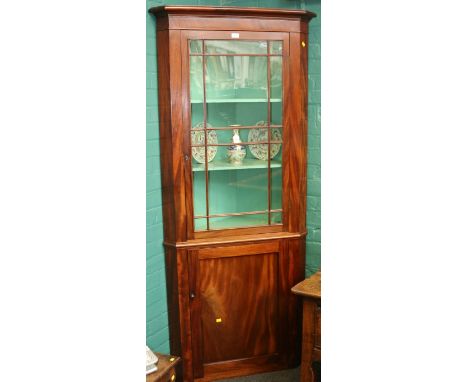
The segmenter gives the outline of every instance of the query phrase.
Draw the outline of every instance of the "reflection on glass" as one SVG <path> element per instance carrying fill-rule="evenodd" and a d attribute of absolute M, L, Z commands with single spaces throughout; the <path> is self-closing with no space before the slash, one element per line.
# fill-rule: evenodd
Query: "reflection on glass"
<path fill-rule="evenodd" d="M 277 54 L 281 55 L 282 53 L 282 41 L 270 41 L 270 54 Z"/>
<path fill-rule="evenodd" d="M 201 56 L 190 56 L 190 97 L 192 101 L 197 100 L 202 103 L 203 97 L 203 62 Z"/>
<path fill-rule="evenodd" d="M 204 128 L 203 123 L 203 104 L 201 103 L 192 103 L 191 106 L 191 118 L 192 122 L 191 125 L 192 129 L 197 128 Z"/>
<path fill-rule="evenodd" d="M 214 127 L 228 127 L 236 124 L 244 126 L 255 126 L 259 120 L 267 121 L 268 107 L 267 102 L 229 102 L 225 103 L 207 103 L 207 121 Z"/>
<path fill-rule="evenodd" d="M 201 54 L 202 52 L 202 40 L 190 40 L 189 46 L 190 48 L 190 53 L 195 54 Z"/>
<path fill-rule="evenodd" d="M 268 206 L 268 162 L 254 161 L 255 165 L 249 166 L 253 160 L 244 159 L 244 163 L 237 168 L 232 164 L 228 160 L 226 147 L 219 147 L 217 157 L 213 162 L 213 166 L 219 166 L 220 170 L 214 170 L 210 171 L 208 192 L 209 194 L 209 200 L 210 214 L 221 214 L 260 211 L 267 210 Z"/>
<path fill-rule="evenodd" d="M 283 108 L 282 99 L 282 57 L 270 57 L 270 74 L 271 78 L 270 87 L 271 101 L 270 105 L 271 115 L 271 124 L 276 125 L 282 125 L 282 106 Z"/>
<path fill-rule="evenodd" d="M 268 216 L 267 212 L 262 214 L 236 216 L 218 217 L 210 218 L 210 229 L 238 228 L 245 227 L 249 227 L 267 225 L 268 223 Z"/>
<path fill-rule="evenodd" d="M 282 100 L 282 57 L 270 57 L 270 68 L 271 82 L 270 89 L 272 99 Z"/>
<path fill-rule="evenodd" d="M 275 210 L 278 209 L 282 209 L 282 146 L 279 152 L 272 160 L 271 163 L 271 209 Z"/>
<path fill-rule="evenodd" d="M 206 216 L 206 196 L 205 177 L 205 172 L 201 171 L 196 172 L 195 170 L 193 173 L 193 179 L 194 211 L 194 216 Z M 199 163 L 192 159 L 193 166 L 199 165 Z"/>
<path fill-rule="evenodd" d="M 271 102 L 271 124 L 274 125 L 282 125 L 283 117 L 282 119 L 283 109 L 283 103 L 281 102 Z"/>
<path fill-rule="evenodd" d="M 267 99 L 267 58 L 255 56 L 208 56 L 206 59 L 206 96 L 208 100 L 213 99 L 235 99 L 240 101 L 244 99 Z"/>
<path fill-rule="evenodd" d="M 278 224 L 282 223 L 282 212 L 275 212 L 271 213 L 271 224 Z"/>
<path fill-rule="evenodd" d="M 239 40 L 235 41 L 231 40 L 205 40 L 205 53 L 212 54 L 267 54 L 267 41 L 257 41 Z"/>
<path fill-rule="evenodd" d="M 200 231 L 207 230 L 207 219 L 205 218 L 195 218 L 194 221 L 194 227 L 195 231 Z"/>

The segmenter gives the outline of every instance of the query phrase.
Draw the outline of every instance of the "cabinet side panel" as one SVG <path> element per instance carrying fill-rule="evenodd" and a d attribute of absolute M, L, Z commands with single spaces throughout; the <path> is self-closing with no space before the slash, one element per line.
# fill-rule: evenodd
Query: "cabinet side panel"
<path fill-rule="evenodd" d="M 289 260 L 288 279 L 290 287 L 289 289 L 288 308 L 289 342 L 288 346 L 289 350 L 288 352 L 289 356 L 288 363 L 290 367 L 297 366 L 300 359 L 300 347 L 302 307 L 300 298 L 291 292 L 291 288 L 298 283 L 304 280 L 305 274 L 305 241 L 304 237 L 299 239 L 293 239 L 288 241 L 288 250 Z"/>
<path fill-rule="evenodd" d="M 290 325 L 288 319 L 289 299 L 291 288 L 288 272 L 291 266 L 290 261 L 288 240 L 281 240 L 280 243 L 279 269 L 278 276 L 278 307 L 279 305 L 278 314 L 278 328 L 279 332 L 278 334 L 281 362 L 286 365 L 288 364 L 289 354 L 289 327 Z"/>
<path fill-rule="evenodd" d="M 189 139 L 190 134 L 188 133 L 191 129 L 191 114 L 190 91 L 190 60 L 188 44 L 189 44 L 189 39 L 186 31 L 182 31 L 181 34 L 180 44 L 181 58 L 181 95 L 180 99 L 182 112 L 182 120 L 184 133 L 182 138 L 183 146 L 181 147 L 184 157 L 184 164 L 183 162 L 185 176 L 184 180 L 185 194 L 185 205 L 186 217 L 187 239 L 194 239 L 193 202 L 193 187 L 192 189 L 193 180 L 191 164 L 192 154 Z"/>
<path fill-rule="evenodd" d="M 175 219 L 174 200 L 172 169 L 173 164 L 172 159 L 172 144 L 171 121 L 170 93 L 169 58 L 169 35 L 168 31 L 157 31 L 157 38 L 158 89 L 159 121 L 161 164 L 162 188 L 162 200 L 164 237 L 166 241 L 173 241 L 175 237 L 174 224 Z"/>
<path fill-rule="evenodd" d="M 170 78 L 170 88 L 171 126 L 172 140 L 171 144 L 173 167 L 172 167 L 174 183 L 173 192 L 175 211 L 175 241 L 184 241 L 187 239 L 186 216 L 184 155 L 184 145 L 186 144 L 182 114 L 183 109 L 182 88 L 182 70 L 181 47 L 181 34 L 179 30 L 174 31 L 170 29 L 169 34 Z"/>
<path fill-rule="evenodd" d="M 295 85 L 290 87 L 290 101 L 287 108 L 287 115 L 289 131 L 289 143 L 290 147 L 295 149 L 290 150 L 290 192 L 289 203 L 290 213 L 289 228 L 290 232 L 304 232 L 306 228 L 306 203 L 307 165 L 307 86 L 308 82 L 307 75 L 307 35 L 299 33 L 290 33 L 290 82 Z"/>
<path fill-rule="evenodd" d="M 301 45 L 300 52 L 300 71 L 301 81 L 304 85 L 302 91 L 302 106 L 301 137 L 303 144 L 301 147 L 301 151 L 299 163 L 299 168 L 301 168 L 301 179 L 299 187 L 299 210 L 301 214 L 299 218 L 298 227 L 298 232 L 306 232 L 307 189 L 307 182 L 308 142 L 308 48 L 309 50 L 308 33 L 306 29 L 306 32 L 300 34 Z M 303 23 L 307 28 L 307 24 L 303 22 Z M 304 42 L 305 47 L 302 46 Z"/>
<path fill-rule="evenodd" d="M 188 380 L 192 380 L 192 349 L 191 328 L 188 292 L 189 294 L 187 251 L 183 250 L 177 250 L 172 247 L 166 247 L 166 268 L 167 290 L 170 342 L 171 354 L 181 356 L 182 360 L 181 366 L 178 366 L 177 374 L 182 375 L 183 368 L 183 374 Z"/>

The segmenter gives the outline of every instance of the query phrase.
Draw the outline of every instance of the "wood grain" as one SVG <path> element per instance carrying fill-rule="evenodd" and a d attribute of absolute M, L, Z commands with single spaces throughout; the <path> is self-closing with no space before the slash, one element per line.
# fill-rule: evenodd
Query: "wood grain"
<path fill-rule="evenodd" d="M 302 281 L 297 284 L 292 288 L 292 292 L 298 295 L 315 298 L 321 298 L 321 272 L 319 271 L 312 275 L 308 278 Z"/>
<path fill-rule="evenodd" d="M 290 60 L 289 71 L 290 75 L 289 82 L 295 86 L 290 86 L 289 99 L 291 100 L 286 107 L 286 116 L 285 121 L 287 128 L 287 138 L 289 147 L 294 149 L 289 149 L 289 182 L 293 186 L 289 188 L 289 209 L 291 212 L 289 215 L 289 232 L 305 231 L 306 211 L 307 160 L 307 82 L 307 43 L 303 34 L 297 33 L 290 33 Z M 305 47 L 301 43 L 305 42 Z"/>
<path fill-rule="evenodd" d="M 209 363 L 246 358 L 275 353 L 277 351 L 278 327 L 277 317 L 278 303 L 277 289 L 278 285 L 278 253 L 236 257 L 213 258 L 200 261 L 200 297 L 202 301 L 201 319 L 203 327 L 203 358 L 205 363 Z"/>
<path fill-rule="evenodd" d="M 169 325 L 169 332 L 171 353 L 182 356 L 182 361 L 177 367 L 177 374 L 180 376 L 184 375 L 187 379 L 193 378 L 192 355 L 192 323 L 190 319 L 188 265 L 187 254 L 186 250 L 177 250 L 174 248 L 166 248 L 165 254 L 166 272 L 167 293 Z"/>
<path fill-rule="evenodd" d="M 204 249 L 199 251 L 199 260 L 219 258 L 247 256 L 250 255 L 258 255 L 266 253 L 279 252 L 279 241 L 271 241 L 271 242 L 260 244 L 249 244 L 243 245 L 241 249 L 237 246 L 229 246 L 209 248 Z"/>
<path fill-rule="evenodd" d="M 307 21 L 316 16 L 314 12 L 304 10 L 277 8 L 236 7 L 231 7 L 225 6 L 221 7 L 199 6 L 194 6 L 174 5 L 168 6 L 167 5 L 150 8 L 149 12 L 150 12 L 156 15 L 161 14 L 182 15 L 195 15 L 198 17 L 202 15 L 219 18 L 222 16 L 228 17 L 239 16 L 246 16 L 259 18 L 264 17 L 279 17 L 281 18 L 290 17 L 294 19 L 304 19 Z"/>
<path fill-rule="evenodd" d="M 290 286 L 292 286 L 304 279 L 305 267 L 305 238 L 289 240 L 288 243 L 288 266 L 286 272 L 288 279 L 288 304 L 287 308 L 289 325 L 288 330 L 288 345 L 287 349 L 288 359 L 288 363 L 290 367 L 294 367 L 298 365 L 300 361 L 300 351 L 301 347 L 300 343 L 301 329 L 301 315 L 302 313 L 300 301 L 297 296 L 290 292 Z"/>
<path fill-rule="evenodd" d="M 227 7 L 183 6 L 160 6 L 149 9 L 149 12 L 155 14 L 157 18 L 157 30 L 173 29 L 210 30 L 224 30 L 228 24 L 228 29 L 233 30 L 264 31 L 272 32 L 276 31 L 293 32 L 306 32 L 308 21 L 317 15 L 311 12 L 302 10 L 255 8 Z"/>
<path fill-rule="evenodd" d="M 227 244 L 240 243 L 250 243 L 262 241 L 267 241 L 277 239 L 292 239 L 304 237 L 306 232 L 299 233 L 281 232 L 275 233 L 262 233 L 261 235 L 251 234 L 247 234 L 235 236 L 229 236 L 219 237 L 219 236 L 208 238 L 189 240 L 185 242 L 180 242 L 176 243 L 170 242 L 164 242 L 165 247 L 186 248 L 215 246 Z"/>
<path fill-rule="evenodd" d="M 174 189 L 174 179 L 171 170 L 173 166 L 171 144 L 172 146 L 171 115 L 171 110 L 169 101 L 170 97 L 170 87 L 169 64 L 168 60 L 169 56 L 169 31 L 162 31 L 157 33 L 157 51 L 158 73 L 158 85 L 159 125 L 162 187 L 162 201 L 163 217 L 164 237 L 166 241 L 175 241 L 175 213 L 176 215 L 173 187 Z"/>
<path fill-rule="evenodd" d="M 286 366 L 279 356 L 275 354 L 271 355 L 267 355 L 241 359 L 224 362 L 206 364 L 204 367 L 205 373 L 205 377 L 195 380 L 198 382 L 205 382 L 228 378 L 236 377 L 253 374 L 268 372 L 284 369 Z"/>

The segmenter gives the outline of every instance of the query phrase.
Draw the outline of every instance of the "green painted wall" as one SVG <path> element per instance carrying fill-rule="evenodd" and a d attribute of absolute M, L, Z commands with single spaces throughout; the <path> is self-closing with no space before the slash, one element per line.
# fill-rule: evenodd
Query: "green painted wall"
<path fill-rule="evenodd" d="M 147 204 L 146 238 L 147 244 L 146 256 L 147 262 L 146 279 L 146 322 L 147 344 L 156 351 L 169 352 L 168 323 L 164 263 L 161 197 L 160 159 L 158 122 L 155 18 L 147 13 L 146 18 L 146 81 L 147 145 L 146 149 L 147 171 Z M 147 0 L 146 9 L 160 5 L 195 5 L 272 7 L 310 10 L 316 13 L 318 17 L 313 19 L 309 26 L 309 83 L 308 126 L 309 130 L 307 200 L 307 226 L 308 230 L 306 256 L 306 274 L 308 275 L 316 271 L 320 265 L 320 225 L 321 198 L 320 187 L 320 25 L 320 0 L 272 0 L 268 1 L 252 0 L 201 0 L 171 1 Z"/>

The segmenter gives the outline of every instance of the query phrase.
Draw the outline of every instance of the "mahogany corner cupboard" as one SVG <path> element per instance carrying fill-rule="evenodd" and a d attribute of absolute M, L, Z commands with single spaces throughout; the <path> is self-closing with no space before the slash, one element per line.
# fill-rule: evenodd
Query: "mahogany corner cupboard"
<path fill-rule="evenodd" d="M 171 353 L 182 356 L 183 381 L 207 381 L 298 366 L 300 357 L 300 303 L 290 289 L 304 278 L 306 222 L 307 114 L 307 75 L 308 23 L 315 14 L 302 10 L 224 7 L 162 6 L 149 9 L 156 17 L 160 139 L 164 238 Z"/>

